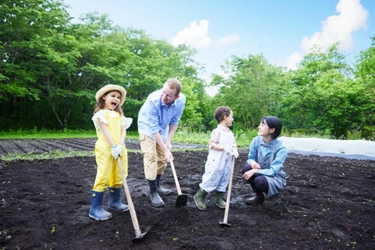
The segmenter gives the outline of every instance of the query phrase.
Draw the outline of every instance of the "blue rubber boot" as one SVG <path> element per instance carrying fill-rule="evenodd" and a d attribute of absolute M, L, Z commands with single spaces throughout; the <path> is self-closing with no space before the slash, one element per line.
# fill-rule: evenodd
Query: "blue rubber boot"
<path fill-rule="evenodd" d="M 124 212 L 129 210 L 129 207 L 121 202 L 120 193 L 121 193 L 121 189 L 119 188 L 114 188 L 108 187 L 109 195 L 108 209 L 115 210 L 119 211 Z"/>
<path fill-rule="evenodd" d="M 104 192 L 98 192 L 91 190 L 90 193 L 91 201 L 91 205 L 89 213 L 89 217 L 90 217 L 96 220 L 108 220 L 108 219 L 112 218 L 112 214 L 103 209 L 103 207 L 102 205 Z"/>

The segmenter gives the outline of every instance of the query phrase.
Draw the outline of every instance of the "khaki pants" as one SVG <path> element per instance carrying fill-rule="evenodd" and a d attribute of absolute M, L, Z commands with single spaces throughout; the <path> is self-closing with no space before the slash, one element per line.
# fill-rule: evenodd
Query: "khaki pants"
<path fill-rule="evenodd" d="M 164 152 L 163 152 L 158 144 L 151 138 L 150 137 L 143 134 L 140 134 L 140 142 L 141 150 L 144 155 L 144 166 L 145 178 L 148 180 L 155 180 L 157 176 L 158 175 L 162 175 L 164 172 L 166 165 L 166 160 L 164 156 Z"/>

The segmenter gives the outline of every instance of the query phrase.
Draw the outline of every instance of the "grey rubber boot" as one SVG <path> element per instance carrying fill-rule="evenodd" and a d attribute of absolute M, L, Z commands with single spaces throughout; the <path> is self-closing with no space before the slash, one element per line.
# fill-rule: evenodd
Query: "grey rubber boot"
<path fill-rule="evenodd" d="M 129 210 L 129 207 L 121 202 L 121 196 L 120 198 L 121 190 L 120 188 L 114 188 L 108 187 L 109 195 L 108 209 L 120 211 L 124 212 Z"/>
<path fill-rule="evenodd" d="M 157 190 L 156 179 L 154 180 L 148 180 L 150 188 L 150 198 L 151 202 L 154 207 L 160 207 L 164 205 L 165 204 L 161 197 L 159 195 Z"/>
<path fill-rule="evenodd" d="M 89 212 L 89 217 L 90 217 L 96 220 L 107 220 L 111 218 L 112 218 L 112 214 L 104 209 L 102 205 L 103 200 L 104 192 L 98 192 L 91 190 L 90 192 L 91 202 L 91 206 Z"/>
<path fill-rule="evenodd" d="M 207 194 L 208 194 L 205 190 L 201 189 L 199 189 L 199 190 L 193 197 L 193 198 L 195 202 L 196 206 L 198 209 L 203 211 L 207 209 L 206 205 L 204 200 Z"/>
<path fill-rule="evenodd" d="M 226 205 L 226 203 L 223 198 L 224 193 L 222 192 L 216 192 L 216 194 L 215 205 L 222 209 L 225 209 Z"/>
<path fill-rule="evenodd" d="M 156 181 L 157 189 L 157 190 L 160 195 L 164 195 L 166 196 L 170 194 L 171 193 L 173 192 L 169 189 L 162 188 L 160 185 L 160 181 L 161 175 L 157 175 Z"/>

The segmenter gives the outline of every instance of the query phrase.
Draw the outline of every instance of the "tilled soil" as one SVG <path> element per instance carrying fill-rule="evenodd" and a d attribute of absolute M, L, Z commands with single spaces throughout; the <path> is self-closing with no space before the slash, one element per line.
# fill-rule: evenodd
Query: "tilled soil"
<path fill-rule="evenodd" d="M 306 156 L 290 153 L 285 165 L 285 171 L 289 174 L 288 185 L 276 201 L 268 201 L 261 205 L 249 206 L 244 203 L 253 193 L 250 186 L 242 183 L 240 172 L 247 159 L 247 151 L 240 151 L 240 157 L 236 160 L 228 220 L 232 227 L 221 227 L 219 222 L 223 221 L 224 211 L 214 205 L 215 194 L 209 194 L 206 198 L 208 209 L 200 212 L 195 206 L 192 196 L 197 192 L 207 156 L 207 150 L 185 150 L 174 153 L 174 162 L 182 192 L 188 195 L 187 206 L 176 207 L 177 192 L 171 169 L 167 168 L 161 184 L 175 191 L 170 195 L 162 197 L 167 205 L 161 208 L 155 208 L 150 205 L 148 184 L 144 177 L 142 154 L 134 152 L 129 153 L 129 175 L 127 180 L 141 230 L 148 233 L 140 241 L 134 242 L 135 234 L 130 213 L 113 212 L 113 218 L 107 221 L 98 222 L 88 217 L 90 202 L 89 192 L 93 185 L 96 173 L 95 157 L 81 157 L 45 160 L 2 162 L 0 166 L 0 249 L 212 249 L 375 249 L 375 195 L 374 191 L 375 177 L 375 161 L 346 159 L 334 157 Z M 93 150 L 95 140 L 70 139 L 61 141 L 57 140 L 0 140 L 1 155 L 9 153 L 49 152 L 56 149 L 55 144 L 64 150 Z M 139 148 L 138 142 L 128 141 L 126 145 L 130 150 Z M 127 203 L 123 190 L 123 202 Z"/>

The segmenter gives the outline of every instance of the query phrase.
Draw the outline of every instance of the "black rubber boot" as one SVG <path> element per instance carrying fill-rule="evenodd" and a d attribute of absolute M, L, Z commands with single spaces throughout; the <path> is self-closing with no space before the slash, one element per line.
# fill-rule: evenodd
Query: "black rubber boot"
<path fill-rule="evenodd" d="M 121 189 L 119 188 L 114 188 L 108 187 L 109 195 L 108 209 L 115 210 L 119 211 L 124 212 L 129 210 L 129 207 L 121 202 L 121 196 L 120 198 Z"/>
<path fill-rule="evenodd" d="M 102 204 L 104 192 L 98 192 L 91 190 L 90 192 L 91 202 L 91 206 L 89 212 L 89 217 L 90 217 L 96 220 L 107 220 L 113 217 L 111 213 L 106 211 L 103 207 Z"/>
<path fill-rule="evenodd" d="M 169 189 L 162 188 L 160 185 L 160 181 L 161 175 L 157 175 L 156 181 L 157 189 L 157 190 L 160 195 L 164 195 L 166 196 L 170 194 L 171 193 L 173 192 Z"/>
<path fill-rule="evenodd" d="M 259 194 L 261 193 L 256 193 L 255 196 L 247 200 L 246 199 L 246 204 L 250 205 L 254 205 L 263 203 L 265 199 L 263 193 Z"/>
<path fill-rule="evenodd" d="M 165 204 L 161 197 L 159 195 L 157 190 L 156 179 L 154 180 L 148 180 L 150 188 L 150 198 L 151 202 L 154 207 L 160 207 L 164 205 Z"/>
<path fill-rule="evenodd" d="M 255 196 L 247 200 L 246 199 L 246 204 L 250 205 L 254 205 L 263 203 L 265 200 L 265 198 L 263 192 L 256 188 L 254 182 L 250 181 L 250 179 L 254 180 L 255 177 L 254 176 L 249 179 L 249 182 L 252 188 L 255 193 Z"/>
<path fill-rule="evenodd" d="M 206 195 L 208 194 L 205 190 L 201 189 L 199 189 L 199 190 L 193 197 L 194 200 L 197 208 L 202 211 L 207 209 L 206 205 L 204 200 Z"/>

